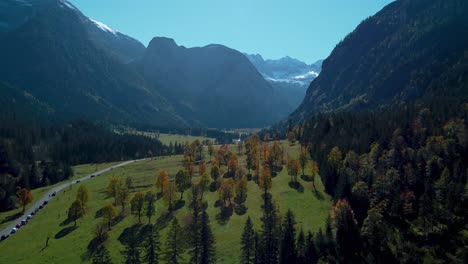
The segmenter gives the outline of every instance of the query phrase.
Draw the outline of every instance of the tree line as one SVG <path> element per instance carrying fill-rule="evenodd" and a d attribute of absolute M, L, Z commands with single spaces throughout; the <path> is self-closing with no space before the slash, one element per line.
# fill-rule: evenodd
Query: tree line
<path fill-rule="evenodd" d="M 169 153 L 168 147 L 164 145 L 158 140 L 136 135 L 120 135 L 112 132 L 103 127 L 84 121 L 75 121 L 63 126 L 54 126 L 44 127 L 33 123 L 26 124 L 8 119 L 0 121 L 0 211 L 11 210 L 16 206 L 18 199 L 16 192 L 17 187 L 29 190 L 66 180 L 73 176 L 72 165 L 91 163 L 97 163 L 165 155 Z M 178 148 L 171 151 L 177 154 Z"/>

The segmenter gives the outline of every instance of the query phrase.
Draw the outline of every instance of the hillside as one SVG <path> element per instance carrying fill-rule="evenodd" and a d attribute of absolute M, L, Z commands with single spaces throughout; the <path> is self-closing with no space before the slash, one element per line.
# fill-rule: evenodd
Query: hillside
<path fill-rule="evenodd" d="M 439 96 L 453 96 L 466 98 L 468 94 L 468 84 L 467 73 L 468 67 L 466 51 L 468 46 L 468 3 L 462 0 L 444 1 L 440 0 L 430 1 L 419 0 L 411 1 L 403 0 L 391 3 L 375 15 L 365 20 L 336 47 L 324 62 L 320 76 L 313 81 L 308 89 L 305 99 L 299 107 L 290 117 L 294 120 L 300 120 L 314 113 L 342 110 L 374 109 L 384 106 Z"/>
<path fill-rule="evenodd" d="M 86 27 L 77 11 L 62 1 L 52 1 L 53 3 L 45 7 L 32 18 L 12 31 L 7 33 L 0 44 L 0 80 L 26 92 L 52 108 L 55 113 L 70 118 L 87 118 L 93 120 L 136 124 L 143 123 L 161 126 L 171 126 L 178 127 L 186 125 L 185 121 L 176 114 L 169 103 L 155 91 L 148 89 L 145 80 L 130 67 L 121 63 L 118 59 L 99 48 L 89 39 Z"/>
<path fill-rule="evenodd" d="M 261 127 L 271 124 L 287 114 L 281 107 L 282 99 L 276 95 L 273 89 L 262 77 L 251 63 L 242 53 L 221 45 L 209 45 L 204 47 L 190 48 L 179 46 L 171 39 L 159 37 L 151 41 L 142 59 L 137 66 L 154 88 L 174 104 L 175 109 L 187 120 L 191 120 L 202 126 L 222 128 L 249 127 Z"/>

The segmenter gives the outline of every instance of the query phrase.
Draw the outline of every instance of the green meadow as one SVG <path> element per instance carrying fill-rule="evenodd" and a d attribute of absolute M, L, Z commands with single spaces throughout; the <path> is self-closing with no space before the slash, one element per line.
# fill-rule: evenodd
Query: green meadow
<path fill-rule="evenodd" d="M 88 250 L 88 246 L 94 237 L 93 231 L 96 225 L 104 220 L 97 215 L 98 210 L 114 201 L 106 193 L 107 184 L 114 177 L 125 179 L 130 176 L 133 180 L 131 191 L 131 198 L 137 191 L 156 191 L 155 182 L 158 171 L 165 168 L 172 178 L 182 167 L 182 155 L 158 158 L 132 163 L 78 184 L 61 192 L 24 227 L 5 241 L 0 242 L 1 263 L 87 263 L 91 261 Z M 324 193 L 322 184 L 317 176 L 316 183 L 319 192 L 314 192 L 310 182 L 305 182 L 299 177 L 299 181 L 304 188 L 302 192 L 293 189 L 287 184 L 290 180 L 285 168 L 273 178 L 271 193 L 282 216 L 290 208 L 295 215 L 298 229 L 310 230 L 315 233 L 319 228 L 323 228 L 331 206 L 330 198 Z M 245 215 L 234 214 L 228 219 L 222 222 L 218 216 L 220 208 L 214 206 L 218 196 L 217 192 L 207 192 L 204 197 L 208 204 L 208 210 L 211 226 L 216 239 L 217 259 L 218 263 L 239 263 L 240 251 L 240 238 L 247 216 L 251 217 L 257 230 L 262 226 L 260 220 L 262 213 L 260 206 L 262 204 L 261 191 L 255 182 L 248 181 L 248 196 L 245 204 L 248 209 Z M 125 249 L 119 238 L 126 229 L 136 225 L 138 221 L 136 217 L 130 214 L 128 205 L 124 217 L 120 217 L 111 230 L 107 246 L 115 263 L 122 262 L 121 250 Z M 84 216 L 78 220 L 76 228 L 73 223 L 67 223 L 67 210 L 75 198 L 79 184 L 87 187 L 90 193 L 90 200 Z M 156 204 L 157 212 L 151 221 L 158 224 L 161 230 L 161 240 L 163 250 L 167 229 L 167 206 L 163 200 L 158 200 Z M 187 222 L 190 216 L 190 211 L 187 205 L 190 191 L 183 194 L 186 201 L 185 206 L 174 212 L 174 216 L 179 218 L 181 225 Z M 95 164 L 74 167 L 74 179 L 93 172 L 97 169 Z M 286 151 L 292 156 L 297 158 L 299 146 L 291 146 L 283 142 Z M 38 198 L 52 186 L 34 190 L 34 195 Z M 245 154 L 239 157 L 239 166 L 245 166 Z M 18 212 L 11 211 L 0 215 L 0 219 Z M 115 163 L 99 164 L 98 168 L 108 167 Z M 195 183 L 199 176 L 197 172 L 193 179 Z M 146 224 L 148 220 L 143 217 L 141 223 Z M 209 162 L 209 156 L 205 153 L 205 159 Z M 210 171 L 210 162 L 206 168 Z M 119 213 L 122 208 L 116 207 Z M 186 255 L 184 261 L 189 262 Z M 236 151 L 234 145 L 231 151 Z M 48 246 L 45 245 L 49 237 Z"/>

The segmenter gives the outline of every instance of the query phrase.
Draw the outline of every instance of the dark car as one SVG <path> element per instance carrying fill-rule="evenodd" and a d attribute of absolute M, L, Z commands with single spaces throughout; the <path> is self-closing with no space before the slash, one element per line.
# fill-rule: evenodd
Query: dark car
<path fill-rule="evenodd" d="M 39 209 L 43 209 L 43 205 L 41 205 L 40 204 Z"/>
<path fill-rule="evenodd" d="M 89 176 L 92 178 L 93 178 L 96 176 L 94 175 Z"/>
<path fill-rule="evenodd" d="M 56 196 L 56 192 L 54 192 L 53 191 L 52 196 Z"/>
<path fill-rule="evenodd" d="M 26 220 L 22 220 L 21 223 L 22 227 L 23 226 L 27 224 L 27 221 Z"/>
<path fill-rule="evenodd" d="M 48 203 L 47 199 L 46 201 L 43 202 L 43 205 L 47 205 Z"/>
<path fill-rule="evenodd" d="M 76 183 L 80 183 L 80 180 L 77 180 Z"/>
<path fill-rule="evenodd" d="M 7 234 L 5 234 L 1 236 L 0 240 L 2 241 L 8 238 L 10 236 Z"/>
<path fill-rule="evenodd" d="M 17 229 L 21 228 L 22 225 L 19 223 L 15 226 Z"/>

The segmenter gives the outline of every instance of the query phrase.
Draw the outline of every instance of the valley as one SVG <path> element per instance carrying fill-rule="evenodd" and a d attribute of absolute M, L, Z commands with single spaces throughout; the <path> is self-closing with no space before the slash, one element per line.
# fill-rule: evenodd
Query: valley
<path fill-rule="evenodd" d="M 210 1 L 173 1 L 73 0 L 0 0 L 0 263 L 189 264 L 319 264 L 468 263 L 468 63 L 468 0 L 362 0 L 358 5 L 351 1 Z"/>
<path fill-rule="evenodd" d="M 107 186 L 112 178 L 118 178 L 124 180 L 128 177 L 132 178 L 131 196 L 138 192 L 157 191 L 155 184 L 158 172 L 163 169 L 168 171 L 172 181 L 178 170 L 182 169 L 183 155 L 176 156 L 148 159 L 129 164 L 105 173 L 92 179 L 76 184 L 57 193 L 57 196 L 26 225 L 0 245 L 0 253 L 2 260 L 10 263 L 51 262 L 78 263 L 89 260 L 87 255 L 89 243 L 93 238 L 93 231 L 95 226 L 102 221 L 101 217 L 97 217 L 97 211 L 107 204 L 112 203 L 112 199 L 106 193 Z M 287 209 L 291 209 L 295 214 L 298 225 L 306 231 L 317 232 L 319 228 L 324 229 L 324 224 L 331 206 L 330 199 L 323 191 L 323 187 L 319 179 L 316 180 L 317 193 L 315 195 L 310 182 L 298 179 L 304 189 L 301 193 L 287 185 L 291 177 L 287 175 L 285 167 L 281 172 L 273 178 L 271 193 L 278 206 L 280 216 L 284 215 Z M 260 206 L 262 191 L 255 182 L 249 181 L 247 186 L 248 190 L 246 203 L 247 211 L 242 215 L 238 215 L 234 212 L 227 220 L 217 220 L 220 209 L 214 206 L 218 196 L 218 192 L 207 191 L 204 199 L 209 204 L 207 208 L 216 242 L 218 260 L 222 263 L 238 263 L 240 256 L 240 238 L 247 216 L 251 217 L 256 228 L 260 227 L 261 210 Z M 125 246 L 118 240 L 126 229 L 138 226 L 138 219 L 127 209 L 124 215 L 113 226 L 109 234 L 108 246 L 112 260 L 119 263 L 122 259 L 121 252 Z M 90 199 L 84 217 L 79 219 L 76 227 L 71 223 L 65 224 L 67 217 L 66 212 L 76 195 L 77 190 L 82 184 L 90 191 Z M 167 204 L 160 198 L 156 203 L 156 214 L 151 222 L 160 228 L 161 241 L 165 241 L 165 237 L 168 230 Z M 182 208 L 176 210 L 173 215 L 179 219 L 183 226 L 192 213 L 188 206 L 190 191 L 186 191 L 185 204 Z M 73 180 L 93 171 L 95 165 L 82 165 L 74 168 L 76 176 Z M 292 156 L 298 155 L 299 144 L 289 148 L 288 142 L 282 142 L 286 152 Z M 245 155 L 241 155 L 238 166 L 245 167 Z M 195 184 L 201 177 L 196 172 L 192 180 Z M 35 197 L 47 192 L 46 190 L 39 190 L 34 193 Z M 112 164 L 98 164 L 99 168 L 111 166 Z M 143 218 L 141 228 L 148 223 L 146 218 Z M 46 237 L 50 237 L 49 246 L 45 247 Z M 187 251 L 182 259 L 189 260 Z M 232 151 L 236 151 L 236 146 L 231 146 Z M 211 170 L 209 161 L 206 169 Z M 204 156 L 208 159 L 207 149 Z"/>

